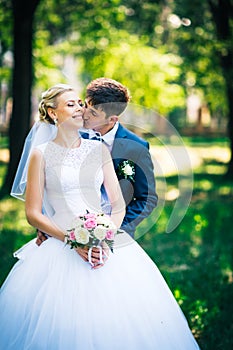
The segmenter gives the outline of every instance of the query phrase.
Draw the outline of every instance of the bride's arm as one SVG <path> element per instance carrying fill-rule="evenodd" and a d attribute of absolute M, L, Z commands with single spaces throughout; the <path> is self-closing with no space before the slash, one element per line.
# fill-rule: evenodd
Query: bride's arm
<path fill-rule="evenodd" d="M 25 207 L 26 217 L 30 225 L 34 226 L 41 231 L 47 233 L 52 236 L 64 242 L 65 234 L 47 217 L 42 213 L 42 208 L 44 188 L 44 163 L 43 154 L 38 150 L 34 150 L 31 156 L 28 169 L 25 202 Z"/>
<path fill-rule="evenodd" d="M 117 227 L 120 227 L 122 222 L 125 215 L 125 204 L 119 183 L 118 178 L 117 178 L 110 153 L 107 148 L 103 144 L 103 167 L 104 181 L 103 183 L 112 207 L 111 216 L 112 221 L 116 224 Z"/>
<path fill-rule="evenodd" d="M 103 183 L 109 199 L 111 204 L 112 210 L 111 218 L 117 227 L 120 227 L 122 222 L 125 215 L 125 203 L 121 191 L 119 184 L 114 168 L 111 156 L 106 146 L 102 145 L 103 149 L 102 157 L 103 161 L 102 167 L 103 171 L 104 179 Z M 99 249 L 93 248 L 92 253 L 92 261 L 95 265 L 91 268 L 97 269 L 103 266 L 105 264 L 99 262 Z M 82 257 L 84 261 L 88 261 L 88 248 L 77 248 L 76 250 L 81 257 Z M 104 253 L 106 259 L 109 255 L 109 248 L 104 245 Z"/>

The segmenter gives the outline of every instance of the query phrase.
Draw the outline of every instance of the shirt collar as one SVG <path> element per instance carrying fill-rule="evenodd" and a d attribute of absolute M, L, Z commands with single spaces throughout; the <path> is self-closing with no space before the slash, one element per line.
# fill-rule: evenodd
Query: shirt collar
<path fill-rule="evenodd" d="M 119 124 L 119 122 L 116 122 L 113 128 L 108 132 L 104 135 L 102 135 L 102 139 L 108 146 L 112 146 L 114 141 L 115 137 Z"/>
<path fill-rule="evenodd" d="M 79 135 L 82 136 L 82 134 L 87 134 L 88 136 L 87 138 L 91 139 L 97 137 L 97 138 L 102 140 L 107 146 L 111 148 L 113 144 L 117 130 L 118 130 L 119 122 L 116 122 L 113 128 L 104 135 L 102 137 L 99 132 L 95 132 L 94 130 L 90 129 L 83 128 L 83 127 L 79 129 Z"/>

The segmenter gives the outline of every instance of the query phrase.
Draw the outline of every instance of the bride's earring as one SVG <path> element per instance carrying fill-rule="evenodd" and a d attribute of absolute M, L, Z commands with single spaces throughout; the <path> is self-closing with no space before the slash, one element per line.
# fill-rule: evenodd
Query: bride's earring
<path fill-rule="evenodd" d="M 54 122 L 55 126 L 59 125 L 58 124 L 58 119 L 56 118 L 55 117 Z"/>

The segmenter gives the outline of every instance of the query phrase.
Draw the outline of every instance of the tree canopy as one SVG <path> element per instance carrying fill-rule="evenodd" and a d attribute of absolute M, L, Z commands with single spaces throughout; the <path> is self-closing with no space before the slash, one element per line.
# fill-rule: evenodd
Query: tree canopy
<path fill-rule="evenodd" d="M 130 88 L 134 102 L 156 110 L 163 115 L 168 115 L 177 109 L 185 110 L 186 100 L 190 93 L 196 93 L 208 107 L 212 115 L 218 115 L 229 120 L 229 134 L 232 151 L 233 139 L 232 75 L 233 70 L 232 55 L 232 22 L 233 5 L 232 0 L 212 0 L 191 2 L 187 0 L 170 1 L 114 0 L 109 1 L 95 0 L 16 0 L 9 1 L 0 0 L 0 23 L 1 27 L 0 74 L 1 81 L 9 86 L 9 95 L 13 97 L 13 110 L 10 131 L 10 147 L 11 155 L 7 185 L 9 189 L 26 133 L 30 125 L 31 93 L 37 98 L 39 93 L 50 85 L 62 81 L 76 84 L 81 92 L 91 79 L 104 75 L 119 80 Z M 13 52 L 13 75 L 11 76 L 12 67 L 9 60 Z M 12 145 L 17 130 L 17 146 Z M 232 157 L 228 168 L 232 176 Z"/>

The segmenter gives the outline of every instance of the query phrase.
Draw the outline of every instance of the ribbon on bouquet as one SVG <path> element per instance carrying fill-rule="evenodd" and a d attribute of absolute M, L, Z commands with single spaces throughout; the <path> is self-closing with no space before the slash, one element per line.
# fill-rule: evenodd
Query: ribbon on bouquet
<path fill-rule="evenodd" d="M 102 264 L 104 263 L 103 258 L 103 250 L 101 246 L 93 246 L 89 248 L 88 255 L 88 260 L 91 265 L 92 266 L 96 265 L 92 262 L 92 252 L 93 248 L 98 248 L 99 250 L 99 255 L 100 253 L 99 259 L 99 263 Z"/>

